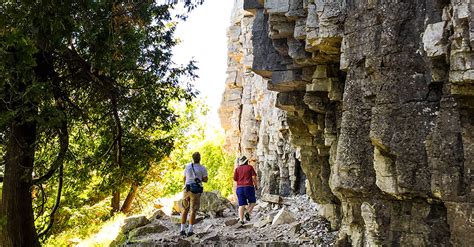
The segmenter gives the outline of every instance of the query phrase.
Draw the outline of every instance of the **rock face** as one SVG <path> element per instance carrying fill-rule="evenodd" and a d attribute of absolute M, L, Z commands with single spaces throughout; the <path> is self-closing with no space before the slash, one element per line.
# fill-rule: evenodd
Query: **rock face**
<path fill-rule="evenodd" d="M 338 245 L 369 246 L 391 245 L 430 246 L 470 246 L 474 245 L 474 121 L 474 5 L 471 0 L 389 1 L 283 0 L 245 0 L 236 2 L 229 34 L 229 56 L 228 77 L 220 113 L 222 123 L 227 135 L 226 148 L 230 151 L 246 155 L 256 162 L 264 193 L 287 195 L 307 192 L 311 198 L 321 205 L 320 214 L 330 220 L 332 229 L 339 229 Z"/>
<path fill-rule="evenodd" d="M 253 58 L 266 60 L 258 63 L 265 67 L 259 69 L 264 72 L 271 68 L 286 68 L 281 65 L 272 64 L 280 55 L 276 53 L 268 38 L 264 40 L 266 43 L 261 46 L 264 50 L 260 50 L 260 56 L 254 56 L 252 41 L 253 33 L 257 33 L 265 37 L 267 36 L 267 31 L 257 31 L 253 29 L 266 28 L 267 24 L 256 28 L 254 24 L 255 17 L 243 10 L 243 1 L 236 1 L 233 13 L 231 26 L 228 30 L 229 43 L 228 48 L 229 55 L 226 87 L 220 109 L 220 116 L 222 125 L 226 131 L 226 149 L 230 152 L 240 155 L 245 155 L 255 162 L 261 185 L 262 191 L 266 193 L 286 195 L 305 193 L 305 176 L 301 168 L 296 147 L 290 144 L 289 137 L 289 129 L 286 111 L 274 107 L 277 99 L 277 92 L 273 92 L 267 89 L 269 85 L 268 80 L 252 72 Z M 292 62 L 289 58 L 286 62 Z"/>

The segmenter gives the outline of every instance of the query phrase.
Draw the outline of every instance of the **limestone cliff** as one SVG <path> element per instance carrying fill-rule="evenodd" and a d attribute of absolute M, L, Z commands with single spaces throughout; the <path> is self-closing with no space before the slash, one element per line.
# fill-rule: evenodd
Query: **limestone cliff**
<path fill-rule="evenodd" d="M 277 93 L 267 90 L 268 80 L 252 72 L 253 55 L 252 36 L 254 17 L 243 11 L 243 1 L 236 1 L 232 17 L 232 22 L 228 32 L 228 74 L 226 86 L 220 111 L 221 124 L 226 131 L 226 149 L 230 152 L 240 155 L 246 155 L 257 165 L 262 192 L 285 195 L 305 193 L 305 176 L 300 167 L 295 147 L 289 143 L 289 130 L 286 112 L 275 107 Z"/>
<path fill-rule="evenodd" d="M 306 189 L 309 195 L 322 206 L 321 214 L 329 220 L 334 229 L 339 229 L 338 245 L 369 246 L 474 246 L 474 212 L 474 3 L 470 0 L 264 0 L 236 0 L 229 35 L 229 48 L 228 77 L 220 113 L 222 123 L 227 135 L 226 147 L 230 151 L 250 156 L 257 164 L 263 192 L 279 193 L 283 195 L 301 193 Z"/>

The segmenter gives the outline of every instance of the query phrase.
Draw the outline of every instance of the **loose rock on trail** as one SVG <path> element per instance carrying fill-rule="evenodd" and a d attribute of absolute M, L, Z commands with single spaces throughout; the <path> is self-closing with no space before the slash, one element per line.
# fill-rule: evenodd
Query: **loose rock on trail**
<path fill-rule="evenodd" d="M 198 212 L 198 222 L 194 227 L 195 236 L 185 237 L 179 235 L 179 217 L 175 209 L 175 215 L 164 216 L 159 211 L 149 218 L 150 223 L 143 225 L 131 231 L 129 226 L 122 226 L 131 232 L 127 234 L 128 240 L 121 246 L 193 246 L 197 245 L 208 246 L 256 245 L 263 246 L 299 246 L 303 245 L 318 246 L 332 246 L 338 232 L 331 232 L 329 223 L 318 215 L 318 204 L 314 203 L 305 195 L 282 198 L 279 203 L 274 203 L 258 200 L 250 221 L 242 225 L 238 222 L 237 207 L 226 203 L 225 198 L 220 198 L 222 205 L 214 204 L 214 208 L 220 212 L 214 212 L 208 208 L 206 213 Z M 215 194 L 213 195 L 206 195 L 215 199 Z"/>

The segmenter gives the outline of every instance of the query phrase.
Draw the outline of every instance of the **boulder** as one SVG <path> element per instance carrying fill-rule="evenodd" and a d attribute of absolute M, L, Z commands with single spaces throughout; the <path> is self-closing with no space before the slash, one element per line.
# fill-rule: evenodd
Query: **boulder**
<path fill-rule="evenodd" d="M 215 234 L 214 234 L 212 235 L 211 235 L 202 239 L 202 242 L 213 241 L 219 241 L 220 239 L 219 235 Z"/>
<path fill-rule="evenodd" d="M 276 204 L 280 203 L 281 198 L 280 197 L 279 195 L 265 194 L 263 194 L 261 200 L 265 202 L 275 203 Z"/>
<path fill-rule="evenodd" d="M 172 214 L 175 215 L 179 214 L 181 213 L 183 209 L 182 204 L 182 199 L 178 199 L 173 202 Z"/>
<path fill-rule="evenodd" d="M 256 207 L 258 207 L 258 209 L 267 209 L 269 207 L 269 203 L 264 201 L 264 202 L 259 203 Z"/>
<path fill-rule="evenodd" d="M 224 210 L 232 207 L 230 201 L 227 199 L 221 196 L 216 193 L 210 192 L 203 192 L 201 196 L 201 204 L 200 209 L 199 211 L 207 214 L 211 214 L 215 213 L 216 216 L 222 216 Z"/>
<path fill-rule="evenodd" d="M 150 223 L 150 222 L 145 216 L 141 215 L 139 216 L 129 217 L 125 219 L 123 224 L 121 228 L 122 233 L 127 233 L 132 230 L 138 227 L 140 227 Z"/>
<path fill-rule="evenodd" d="M 294 222 L 295 220 L 295 218 L 292 213 L 287 210 L 286 208 L 282 208 L 275 216 L 273 219 L 272 224 L 273 225 L 289 224 Z"/>
<path fill-rule="evenodd" d="M 179 239 L 177 243 L 176 242 L 176 246 L 183 247 L 191 246 L 191 242 L 187 240 L 183 239 Z"/>
<path fill-rule="evenodd" d="M 167 227 L 157 222 L 143 226 L 139 227 L 130 231 L 129 238 L 134 238 L 142 236 L 149 234 L 156 233 L 160 233 L 169 230 Z"/>
<path fill-rule="evenodd" d="M 254 227 L 256 228 L 260 228 L 264 227 L 269 224 L 273 222 L 272 221 L 271 218 L 265 218 L 267 219 L 263 219 L 258 221 L 253 224 Z"/>
<path fill-rule="evenodd" d="M 255 214 L 256 215 L 251 218 L 259 219 L 265 214 L 263 212 L 259 212 Z"/>
<path fill-rule="evenodd" d="M 236 219 L 234 218 L 232 219 L 227 220 L 223 223 L 227 226 L 231 226 L 237 224 L 239 221 L 239 219 Z"/>
<path fill-rule="evenodd" d="M 293 224 L 292 225 L 289 231 L 288 232 L 290 235 L 295 236 L 300 233 L 301 227 L 301 223 L 299 222 L 297 222 Z"/>
<path fill-rule="evenodd" d="M 201 195 L 201 202 L 199 212 L 202 212 L 212 216 L 223 216 L 223 211 L 228 208 L 233 208 L 229 200 L 221 196 L 217 193 L 213 192 L 203 192 Z M 182 199 L 180 199 L 174 202 L 173 212 L 180 214 L 182 210 Z"/>
<path fill-rule="evenodd" d="M 164 210 L 158 209 L 160 210 L 155 211 L 151 217 L 150 216 L 150 221 L 157 219 L 159 219 L 165 216 L 166 214 L 162 211 Z"/>

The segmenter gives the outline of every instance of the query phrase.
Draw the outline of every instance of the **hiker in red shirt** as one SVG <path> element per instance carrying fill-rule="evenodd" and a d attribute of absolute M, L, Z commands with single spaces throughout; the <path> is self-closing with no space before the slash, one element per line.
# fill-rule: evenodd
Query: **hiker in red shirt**
<path fill-rule="evenodd" d="M 234 174 L 234 179 L 237 183 L 237 188 L 236 193 L 238 198 L 239 208 L 239 215 L 240 223 L 243 224 L 244 222 L 244 216 L 247 221 L 250 221 L 250 216 L 255 205 L 256 199 L 255 192 L 258 188 L 257 187 L 257 175 L 253 167 L 248 164 L 248 160 L 246 156 L 242 156 L 242 157 L 238 159 L 239 166 L 235 169 Z M 245 209 L 247 212 L 244 213 Z"/>

